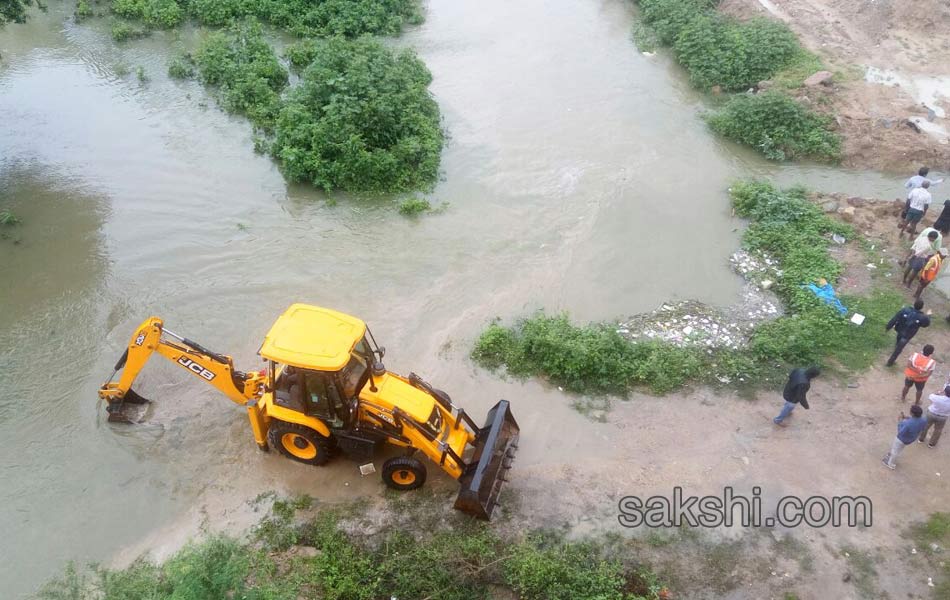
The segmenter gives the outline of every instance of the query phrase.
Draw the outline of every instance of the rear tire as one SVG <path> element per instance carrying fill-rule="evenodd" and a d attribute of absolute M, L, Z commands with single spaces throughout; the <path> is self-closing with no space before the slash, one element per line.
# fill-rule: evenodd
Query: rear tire
<path fill-rule="evenodd" d="M 306 464 L 318 466 L 326 464 L 332 456 L 333 445 L 330 439 L 307 427 L 281 421 L 273 421 L 268 432 L 268 444 L 271 448 L 275 448 L 283 455 L 293 460 Z"/>
<path fill-rule="evenodd" d="M 405 456 L 389 458 L 383 465 L 382 476 L 383 481 L 389 488 L 400 491 L 407 491 L 417 489 L 425 483 L 427 473 L 425 465 L 416 458 Z"/>

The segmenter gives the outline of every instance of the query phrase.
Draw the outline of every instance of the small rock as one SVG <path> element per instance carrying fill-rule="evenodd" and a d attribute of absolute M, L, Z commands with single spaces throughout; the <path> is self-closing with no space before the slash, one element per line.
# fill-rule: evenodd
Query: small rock
<path fill-rule="evenodd" d="M 829 200 L 821 204 L 821 207 L 824 212 L 829 213 L 837 211 L 839 206 L 838 202 L 833 200 Z"/>
<path fill-rule="evenodd" d="M 803 84 L 808 87 L 812 87 L 823 84 L 826 85 L 830 84 L 833 77 L 833 73 L 826 71 L 818 71 L 804 80 Z"/>
<path fill-rule="evenodd" d="M 297 550 L 297 554 L 301 556 L 311 558 L 323 554 L 320 550 L 314 547 L 310 546 L 300 546 Z"/>
<path fill-rule="evenodd" d="M 717 96 L 722 94 L 722 89 L 720 85 L 714 85 L 710 90 L 713 95 L 717 95 Z"/>
<path fill-rule="evenodd" d="M 851 574 L 846 572 L 842 578 L 843 583 L 844 582 L 849 582 L 851 579 Z"/>

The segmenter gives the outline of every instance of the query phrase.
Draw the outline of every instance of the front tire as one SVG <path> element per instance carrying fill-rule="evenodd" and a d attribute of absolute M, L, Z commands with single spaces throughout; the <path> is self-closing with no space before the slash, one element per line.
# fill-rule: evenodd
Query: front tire
<path fill-rule="evenodd" d="M 427 473 L 425 466 L 421 461 L 412 457 L 401 456 L 388 459 L 383 465 L 382 476 L 383 481 L 389 488 L 400 491 L 407 491 L 417 489 L 425 483 Z"/>
<path fill-rule="evenodd" d="M 333 447 L 331 441 L 313 430 L 301 425 L 279 421 L 275 421 L 271 424 L 268 434 L 268 445 L 290 459 L 306 464 L 318 466 L 324 465 L 330 460 Z"/>

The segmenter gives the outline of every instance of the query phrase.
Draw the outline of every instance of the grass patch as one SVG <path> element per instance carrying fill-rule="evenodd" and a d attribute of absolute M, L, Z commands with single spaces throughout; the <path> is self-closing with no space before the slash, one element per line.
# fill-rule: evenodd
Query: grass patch
<path fill-rule="evenodd" d="M 707 121 L 712 129 L 723 136 L 756 149 L 772 160 L 786 160 L 803 158 L 836 161 L 841 157 L 841 138 L 830 129 L 834 119 L 809 109 L 783 93 L 774 90 L 755 95 L 743 94 L 732 96 L 722 108 L 707 117 Z"/>
<path fill-rule="evenodd" d="M 247 600 L 293 600 L 300 597 L 339 600 L 413 599 L 474 600 L 489 598 L 497 588 L 510 589 L 526 600 L 658 600 L 663 589 L 649 571 L 630 567 L 606 556 L 604 542 L 566 542 L 560 537 L 536 533 L 526 536 L 502 537 L 485 524 L 467 521 L 453 530 L 444 526 L 428 527 L 395 525 L 372 535 L 349 533 L 340 526 L 347 518 L 345 510 L 321 510 L 311 519 L 295 522 L 295 504 L 275 505 L 270 517 L 286 521 L 296 544 L 260 547 L 256 536 L 246 543 L 218 535 L 190 544 L 161 565 L 142 558 L 123 570 L 66 568 L 63 575 L 45 586 L 38 596 L 46 600 L 147 600 L 165 598 L 188 600 L 239 598 Z"/>
<path fill-rule="evenodd" d="M 744 349 L 711 351 L 695 347 L 678 347 L 659 341 L 630 341 L 618 333 L 612 324 L 573 325 L 567 315 L 536 314 L 507 327 L 497 322 L 490 324 L 476 342 L 471 356 L 479 364 L 491 370 L 503 367 L 515 377 L 539 376 L 576 393 L 625 395 L 632 386 L 645 386 L 657 393 L 667 393 L 691 381 L 714 383 L 722 375 L 755 383 L 782 367 L 816 364 L 852 370 L 866 368 L 891 341 L 883 327 L 904 299 L 894 290 L 878 289 L 866 297 L 842 297 L 843 304 L 867 317 L 864 325 L 857 327 L 802 287 L 823 277 L 834 285 L 843 267 L 828 254 L 829 237 L 836 233 L 854 241 L 853 228 L 833 220 L 807 199 L 804 189 L 779 190 L 766 182 L 739 182 L 730 189 L 736 214 L 751 221 L 743 237 L 743 246 L 752 251 L 765 251 L 779 260 L 782 270 L 774 289 L 786 307 L 786 316 L 757 326 Z"/>
<path fill-rule="evenodd" d="M 950 513 L 942 512 L 935 512 L 929 516 L 927 520 L 913 525 L 909 528 L 909 536 L 913 541 L 920 556 L 924 557 L 929 561 L 931 569 L 935 569 L 933 598 L 950 598 L 950 564 L 947 563 L 946 556 L 947 549 L 950 548 Z"/>
<path fill-rule="evenodd" d="M 338 189 L 356 192 L 399 192 L 431 189 L 436 182 L 443 138 L 438 107 L 427 90 L 432 74 L 410 50 L 395 51 L 370 38 L 347 40 L 338 38 L 320 42 L 315 49 L 312 62 L 303 73 L 301 84 L 290 92 L 277 120 L 273 152 L 281 163 L 285 174 L 292 180 L 307 181 L 326 190 Z"/>
<path fill-rule="evenodd" d="M 800 48 L 789 61 L 784 68 L 773 76 L 772 80 L 778 88 L 786 90 L 793 90 L 799 88 L 803 85 L 804 80 L 813 74 L 825 68 L 821 60 L 818 56 L 804 48 Z"/>
<path fill-rule="evenodd" d="M 141 22 L 147 29 L 168 29 L 179 25 L 183 22 L 185 14 L 181 4 L 175 0 L 112 0 L 112 13 L 129 20 Z"/>
<path fill-rule="evenodd" d="M 230 112 L 245 114 L 255 126 L 267 130 L 273 128 L 281 108 L 280 93 L 288 84 L 288 74 L 278 59 L 273 49 L 264 39 L 260 24 L 251 19 L 234 25 L 224 31 L 215 32 L 206 38 L 195 54 L 195 61 L 200 79 L 217 90 L 220 103 Z"/>
<path fill-rule="evenodd" d="M 874 558 L 868 553 L 852 547 L 842 547 L 841 554 L 846 560 L 850 568 L 852 577 L 851 581 L 854 586 L 860 593 L 862 598 L 873 598 L 880 597 L 880 593 L 877 586 L 877 580 L 878 574 L 874 565 L 875 563 Z"/>

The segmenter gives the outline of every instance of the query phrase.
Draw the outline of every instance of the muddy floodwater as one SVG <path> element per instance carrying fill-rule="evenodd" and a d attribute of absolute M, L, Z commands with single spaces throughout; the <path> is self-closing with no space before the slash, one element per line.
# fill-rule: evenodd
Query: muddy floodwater
<path fill-rule="evenodd" d="M 147 425 L 115 428 L 106 424 L 95 396 L 135 326 L 149 314 L 164 317 L 169 328 L 234 357 L 239 368 L 256 368 L 262 337 L 278 314 L 294 300 L 330 306 L 363 317 L 387 352 L 389 369 L 423 374 L 479 418 L 500 397 L 511 400 L 523 437 L 518 464 L 533 465 L 611 452 L 610 441 L 599 425 L 570 409 L 571 398 L 540 383 L 505 381 L 475 368 L 467 357 L 474 337 L 493 317 L 522 315 L 539 308 L 568 311 L 578 320 L 604 320 L 654 308 L 665 299 L 696 299 L 723 306 L 735 301 L 741 283 L 727 268 L 742 224 L 732 218 L 725 189 L 736 176 L 761 176 L 835 192 L 894 197 L 900 180 L 815 166 L 778 167 L 712 136 L 699 117 L 704 105 L 668 57 L 641 55 L 631 41 L 632 8 L 621 0 L 544 0 L 465 2 L 429 0 L 426 22 L 395 42 L 414 47 L 430 68 L 449 139 L 442 160 L 443 177 L 431 199 L 450 203 L 445 211 L 413 221 L 397 214 L 392 199 L 337 196 L 335 206 L 307 186 L 289 186 L 269 158 L 255 154 L 248 122 L 222 113 L 198 83 L 168 80 L 168 56 L 201 33 L 163 34 L 117 46 L 102 19 L 76 26 L 61 6 L 0 32 L 0 203 L 24 220 L 0 245 L 0 579 L 5 595 L 24 596 L 71 559 L 107 561 L 148 541 L 161 546 L 175 523 L 213 513 L 238 517 L 240 505 L 270 488 L 330 499 L 382 492 L 378 478 L 361 478 L 353 463 L 341 461 L 319 470 L 258 451 L 240 408 L 157 357 L 144 372 L 136 389 L 157 401 Z M 137 80 L 139 66 L 150 81 Z"/>

